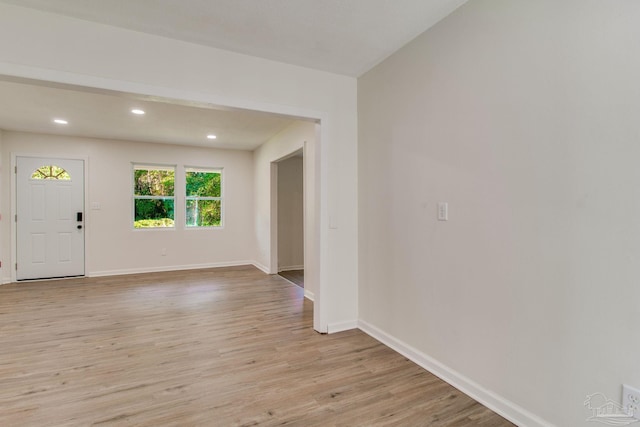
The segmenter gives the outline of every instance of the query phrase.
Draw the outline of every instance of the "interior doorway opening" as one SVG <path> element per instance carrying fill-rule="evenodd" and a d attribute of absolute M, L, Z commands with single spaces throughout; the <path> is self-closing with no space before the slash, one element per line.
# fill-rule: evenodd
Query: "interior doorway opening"
<path fill-rule="evenodd" d="M 277 272 L 283 278 L 304 289 L 304 196 L 304 150 L 300 149 L 283 159 L 277 162 Z"/>

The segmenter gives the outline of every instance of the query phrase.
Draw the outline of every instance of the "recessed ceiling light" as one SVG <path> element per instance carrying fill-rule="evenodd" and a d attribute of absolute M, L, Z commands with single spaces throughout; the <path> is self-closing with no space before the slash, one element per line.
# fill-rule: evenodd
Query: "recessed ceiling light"
<path fill-rule="evenodd" d="M 54 123 L 64 125 L 68 124 L 68 121 L 63 119 L 53 119 Z"/>
<path fill-rule="evenodd" d="M 212 140 L 217 138 L 217 136 L 213 134 L 211 134 L 207 135 L 208 140 L 209 139 L 213 139 Z"/>
<path fill-rule="evenodd" d="M 144 115 L 145 113 L 145 111 L 141 109 L 133 109 L 130 111 L 134 114 L 139 115 Z"/>

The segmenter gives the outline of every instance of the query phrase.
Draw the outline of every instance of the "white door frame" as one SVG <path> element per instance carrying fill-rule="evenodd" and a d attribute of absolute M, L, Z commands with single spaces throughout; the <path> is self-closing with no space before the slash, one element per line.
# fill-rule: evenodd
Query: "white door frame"
<path fill-rule="evenodd" d="M 306 162 L 305 153 L 307 141 L 304 141 L 302 146 L 294 150 L 271 162 L 270 167 L 271 180 L 270 181 L 270 202 L 271 206 L 270 213 L 271 222 L 270 233 L 270 260 L 269 269 L 271 274 L 279 274 L 279 248 L 278 243 L 279 239 L 278 218 L 279 213 L 278 208 L 278 173 L 279 163 L 292 157 L 301 150 L 303 154 L 303 171 L 302 175 L 303 183 L 303 237 L 304 241 L 303 245 L 306 255 L 307 249 L 306 245 L 308 244 L 306 221 L 307 204 L 306 195 L 308 194 L 307 183 L 305 176 L 308 169 L 304 162 Z"/>
<path fill-rule="evenodd" d="M 270 227 L 270 260 L 269 269 L 271 274 L 279 274 L 279 265 L 278 240 L 279 235 L 278 224 L 278 164 L 283 161 L 302 151 L 303 155 L 303 221 L 304 277 L 305 281 L 304 296 L 314 302 L 314 318 L 319 315 L 316 303 L 317 284 L 319 283 L 319 265 L 313 262 L 320 254 L 320 249 L 318 233 L 318 219 L 314 207 L 318 202 L 319 192 L 317 180 L 317 175 L 318 160 L 315 153 L 315 142 L 305 140 L 300 147 L 271 162 L 270 201 L 270 216 L 271 220 Z M 319 132 L 319 125 L 316 125 L 316 139 Z"/>
<path fill-rule="evenodd" d="M 11 282 L 17 282 L 17 274 L 15 266 L 17 259 L 17 227 L 15 219 L 17 214 L 17 179 L 16 170 L 18 157 L 62 159 L 75 160 L 82 160 L 84 164 L 84 234 L 85 243 L 84 246 L 84 266 L 85 276 L 87 276 L 88 254 L 87 248 L 89 240 L 90 226 L 90 222 L 88 206 L 89 183 L 88 174 L 88 156 L 69 155 L 65 156 L 59 153 L 55 154 L 41 153 L 15 153 L 11 152 L 11 179 L 10 183 L 11 191 L 11 215 L 10 219 L 11 227 L 11 262 L 9 266 L 11 273 Z"/>
<path fill-rule="evenodd" d="M 270 274 L 276 275 L 279 273 L 278 268 L 278 237 L 279 233 L 278 224 L 278 163 L 292 154 L 288 154 L 279 159 L 271 161 L 270 166 L 270 226 L 270 255 L 268 268 Z"/>

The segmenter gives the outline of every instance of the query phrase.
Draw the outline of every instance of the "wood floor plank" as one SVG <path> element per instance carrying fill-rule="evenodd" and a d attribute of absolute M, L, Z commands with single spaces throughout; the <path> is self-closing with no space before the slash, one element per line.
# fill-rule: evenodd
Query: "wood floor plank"
<path fill-rule="evenodd" d="M 298 270 L 292 270 L 282 271 L 278 273 L 281 276 L 293 283 L 303 288 L 304 288 L 304 269 Z"/>
<path fill-rule="evenodd" d="M 325 336 L 312 331 L 313 304 L 303 297 L 304 290 L 277 276 L 268 276 L 251 266 L 228 268 L 13 284 L 0 287 L 0 425 L 5 426 L 338 426 L 508 426 L 513 425 L 362 332 L 355 330 Z"/>

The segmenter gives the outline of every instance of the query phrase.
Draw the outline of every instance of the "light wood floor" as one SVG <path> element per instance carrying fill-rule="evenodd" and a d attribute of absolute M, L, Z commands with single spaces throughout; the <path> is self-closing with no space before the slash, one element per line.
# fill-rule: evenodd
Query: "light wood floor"
<path fill-rule="evenodd" d="M 251 266 L 221 269 L 0 285 L 0 426 L 247 426 L 251 425 L 332 426 L 505 426 L 513 425 L 358 330 L 323 336 L 312 330 L 312 304 L 303 298 L 303 290 L 277 276 L 267 276 Z"/>
<path fill-rule="evenodd" d="M 304 288 L 304 270 L 300 269 L 302 270 L 293 270 L 283 271 L 279 273 L 278 274 L 293 283 L 303 288 Z"/>

